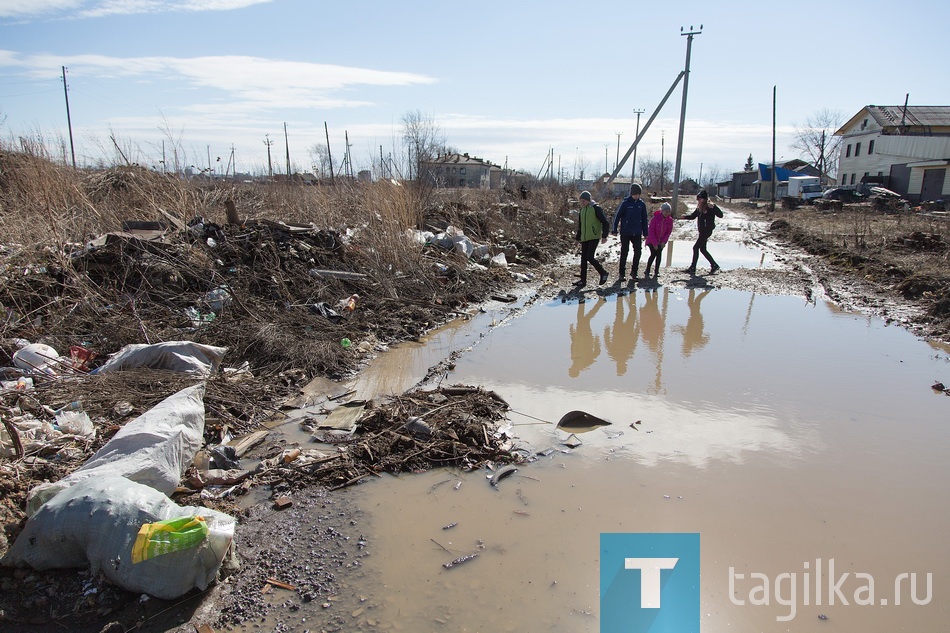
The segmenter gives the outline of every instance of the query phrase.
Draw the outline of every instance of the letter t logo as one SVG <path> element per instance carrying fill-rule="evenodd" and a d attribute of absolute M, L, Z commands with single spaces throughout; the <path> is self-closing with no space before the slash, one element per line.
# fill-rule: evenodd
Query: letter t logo
<path fill-rule="evenodd" d="M 641 579 L 640 604 L 641 608 L 659 609 L 661 605 L 661 570 L 674 568 L 679 559 L 675 558 L 624 558 L 625 569 L 640 569 Z"/>

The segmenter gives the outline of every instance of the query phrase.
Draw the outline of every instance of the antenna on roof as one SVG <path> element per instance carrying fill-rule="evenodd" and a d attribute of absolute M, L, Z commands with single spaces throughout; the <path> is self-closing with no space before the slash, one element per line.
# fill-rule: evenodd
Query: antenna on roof
<path fill-rule="evenodd" d="M 909 99 L 909 93 L 906 93 L 905 98 L 905 100 L 903 108 L 901 121 L 900 125 L 903 126 L 905 125 L 906 114 L 907 110 L 907 106 Z"/>

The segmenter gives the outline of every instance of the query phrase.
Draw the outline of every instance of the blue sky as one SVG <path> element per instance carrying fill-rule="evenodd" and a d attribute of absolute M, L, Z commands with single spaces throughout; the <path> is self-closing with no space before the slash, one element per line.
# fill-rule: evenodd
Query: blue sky
<path fill-rule="evenodd" d="M 536 174 L 552 147 L 556 163 L 570 177 L 580 162 L 593 171 L 613 170 L 618 152 L 621 158 L 635 137 L 637 108 L 644 126 L 685 63 L 686 41 L 679 28 L 704 26 L 693 42 L 683 160 L 683 174 L 696 177 L 700 169 L 740 170 L 750 152 L 757 163 L 771 159 L 772 89 L 777 86 L 777 157 L 798 156 L 789 146 L 795 128 L 820 109 L 840 110 L 846 119 L 868 104 L 902 104 L 907 93 L 914 105 L 950 105 L 950 85 L 946 80 L 948 5 L 930 0 L 804 3 L 694 2 L 497 2 L 265 0 L 0 0 L 0 136 L 67 139 L 61 66 L 66 66 L 74 137 L 80 162 L 115 161 L 112 136 L 131 160 L 153 166 L 177 143 L 184 163 L 223 168 L 233 147 L 238 171 L 261 171 L 267 164 L 266 138 L 271 139 L 274 167 L 284 171 L 286 122 L 292 166 L 302 171 L 314 164 L 309 148 L 325 141 L 325 122 L 335 162 L 342 154 L 347 133 L 355 168 L 368 168 L 381 153 L 399 152 L 403 116 L 415 110 L 433 118 L 453 148 Z M 641 141 L 637 157 L 660 159 L 662 135 L 667 159 L 675 157 L 682 83 Z"/>

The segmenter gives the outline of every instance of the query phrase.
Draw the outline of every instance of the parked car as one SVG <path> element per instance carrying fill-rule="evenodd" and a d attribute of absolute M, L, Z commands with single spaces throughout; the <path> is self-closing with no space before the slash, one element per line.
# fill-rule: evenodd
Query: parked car
<path fill-rule="evenodd" d="M 853 189 L 841 187 L 836 187 L 825 190 L 822 195 L 822 199 L 833 200 L 839 200 L 843 202 L 857 202 L 865 199 L 865 196 Z"/>

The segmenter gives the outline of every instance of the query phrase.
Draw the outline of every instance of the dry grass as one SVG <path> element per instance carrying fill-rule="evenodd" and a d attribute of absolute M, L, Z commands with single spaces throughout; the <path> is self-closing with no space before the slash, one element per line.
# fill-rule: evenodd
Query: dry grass
<path fill-rule="evenodd" d="M 186 338 L 230 348 L 228 363 L 250 362 L 257 371 L 283 372 L 296 367 L 308 375 L 338 375 L 351 371 L 359 359 L 339 346 L 341 338 L 393 341 L 417 337 L 461 308 L 513 282 L 507 273 L 477 271 L 456 255 L 420 243 L 413 236 L 419 229 L 436 233 L 452 225 L 489 249 L 516 248 L 521 267 L 542 266 L 566 248 L 573 232 L 566 218 L 570 191 L 562 188 L 538 189 L 525 201 L 501 191 L 424 189 L 412 183 L 342 181 L 331 187 L 284 183 L 240 183 L 185 180 L 133 166 L 79 172 L 51 161 L 42 147 L 0 148 L 0 229 L 5 237 L 0 249 L 0 337 L 19 337 L 65 349 L 74 344 L 87 344 L 104 356 L 127 344 Z M 84 247 L 89 239 L 120 230 L 126 220 L 160 222 L 170 230 L 167 244 L 153 245 L 121 240 L 94 251 Z M 202 306 L 203 295 L 224 284 L 234 301 L 211 322 L 196 328 L 185 312 Z M 339 325 L 307 308 L 320 304 L 330 305 L 351 294 L 360 294 L 360 308 Z M 198 218 L 216 231 L 215 244 L 183 227 Z M 313 275 L 317 268 L 359 273 L 362 277 L 341 280 Z M 296 234 L 261 220 L 313 227 L 306 235 Z M 225 201 L 234 201 L 241 225 L 227 223 Z"/>
<path fill-rule="evenodd" d="M 763 209 L 751 212 L 781 222 L 773 224 L 779 233 L 813 254 L 818 255 L 842 273 L 856 275 L 898 299 L 920 302 L 932 319 L 931 328 L 938 336 L 946 336 L 950 328 L 950 216 L 917 211 L 883 212 L 866 203 L 845 206 L 841 211 L 820 211 L 810 207 L 768 213 Z"/>

